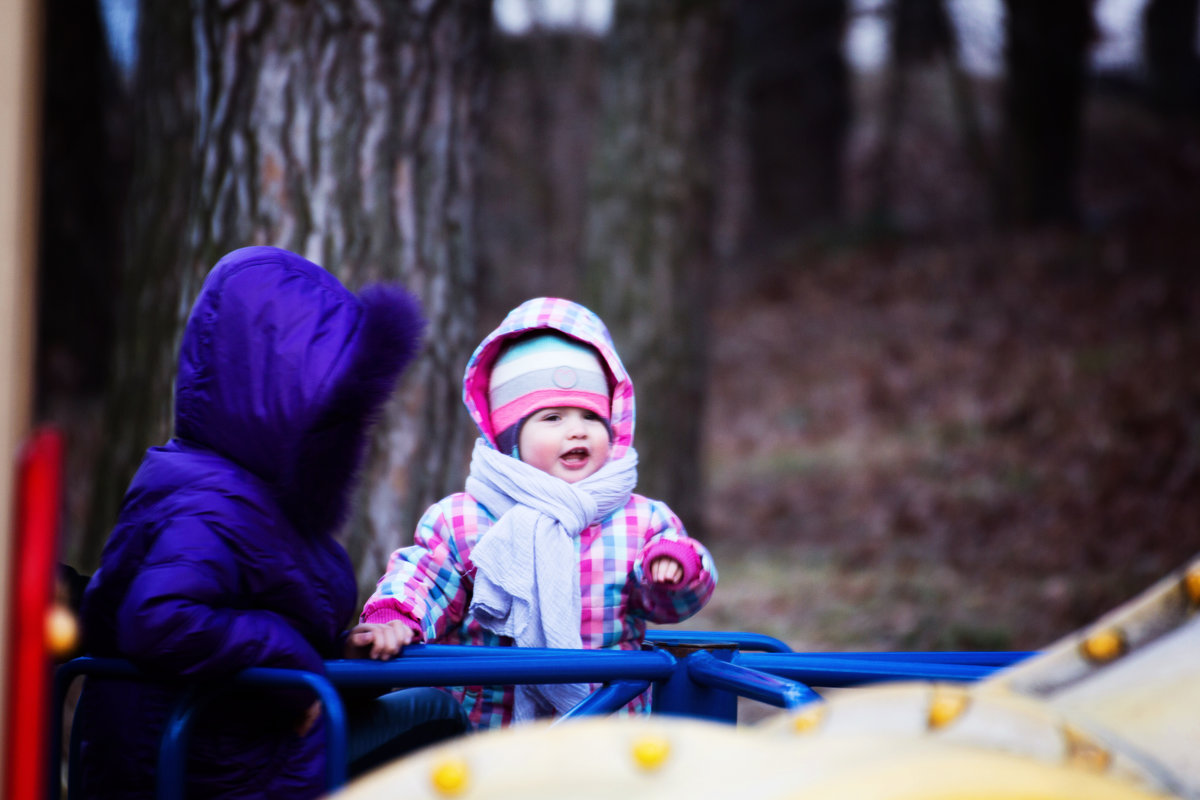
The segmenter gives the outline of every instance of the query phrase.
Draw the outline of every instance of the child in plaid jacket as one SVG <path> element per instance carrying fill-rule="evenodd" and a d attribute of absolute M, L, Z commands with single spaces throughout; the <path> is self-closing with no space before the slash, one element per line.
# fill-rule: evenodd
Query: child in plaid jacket
<path fill-rule="evenodd" d="M 477 347 L 464 373 L 464 401 L 480 432 L 465 489 L 434 504 L 419 521 L 412 546 L 397 549 L 362 612 L 361 621 L 388 624 L 405 644 L 416 641 L 493 646 L 640 649 L 647 623 L 674 623 L 692 616 L 709 600 L 718 576 L 709 554 L 665 504 L 634 493 L 637 456 L 633 446 L 634 388 L 599 317 L 579 304 L 557 298 L 536 298 L 520 305 Z M 586 685 L 456 687 L 452 689 L 478 729 L 564 713 L 594 688 Z M 644 693 L 625 708 L 627 714 L 645 710 L 649 699 Z"/>

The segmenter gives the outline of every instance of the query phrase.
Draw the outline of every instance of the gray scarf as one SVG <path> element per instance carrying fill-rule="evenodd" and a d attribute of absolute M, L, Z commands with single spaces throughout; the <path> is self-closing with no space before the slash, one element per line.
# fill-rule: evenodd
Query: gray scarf
<path fill-rule="evenodd" d="M 609 462 L 588 478 L 572 484 L 493 449 L 481 438 L 476 442 L 465 490 L 498 519 L 472 550 L 471 558 L 477 570 L 469 614 L 489 631 L 512 638 L 518 646 L 581 649 L 581 603 L 578 566 L 573 539 L 591 525 L 626 505 L 637 481 L 637 454 L 631 447 L 623 457 Z M 551 684 L 540 686 L 517 686 L 514 715 L 517 722 L 533 718 L 539 709 L 562 713 L 574 706 L 589 691 L 586 684 Z"/>

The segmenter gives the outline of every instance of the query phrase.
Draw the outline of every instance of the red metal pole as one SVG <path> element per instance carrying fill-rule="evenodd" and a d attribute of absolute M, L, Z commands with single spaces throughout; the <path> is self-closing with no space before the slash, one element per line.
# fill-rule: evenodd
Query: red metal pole
<path fill-rule="evenodd" d="M 41 800 L 46 796 L 47 764 L 50 723 L 49 690 L 51 674 L 51 660 L 46 641 L 47 616 L 53 596 L 61 504 L 63 441 L 57 430 L 37 430 L 23 448 L 19 458 L 15 504 L 16 515 L 10 565 L 11 599 L 8 650 L 11 660 L 7 674 L 6 771 L 2 796 L 10 800 Z"/>

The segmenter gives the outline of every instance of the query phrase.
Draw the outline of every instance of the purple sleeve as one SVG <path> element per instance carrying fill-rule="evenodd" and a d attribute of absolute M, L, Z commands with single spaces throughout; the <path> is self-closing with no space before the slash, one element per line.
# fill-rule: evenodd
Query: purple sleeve
<path fill-rule="evenodd" d="M 281 614 L 261 609 L 235 607 L 239 581 L 236 561 L 219 535 L 199 520 L 176 521 L 152 545 L 117 612 L 119 649 L 131 660 L 152 668 L 181 675 L 213 677 L 230 674 L 253 665 L 299 669 L 324 674 L 323 660 L 314 647 Z"/>

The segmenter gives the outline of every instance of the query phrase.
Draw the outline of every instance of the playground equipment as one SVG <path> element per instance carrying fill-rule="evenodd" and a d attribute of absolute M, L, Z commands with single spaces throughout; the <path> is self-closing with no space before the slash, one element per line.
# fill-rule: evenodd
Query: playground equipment
<path fill-rule="evenodd" d="M 38 162 L 39 118 L 40 5 L 34 0 L 10 0 L 0 5 L 0 99 L 6 112 L 0 116 L 0 454 L 0 562 L 0 622 L 5 632 L 0 638 L 0 795 L 8 800 L 36 800 L 41 797 L 42 739 L 29 739 L 22 725 L 28 702 L 41 713 L 46 698 L 25 679 L 31 677 L 29 670 L 44 670 L 40 642 L 31 650 L 19 650 L 19 637 L 29 633 L 26 624 L 46 611 L 37 574 L 22 579 L 16 565 L 36 561 L 45 547 L 36 537 L 50 509 L 35 503 L 37 477 L 54 468 L 52 446 L 36 446 L 37 454 L 28 453 L 33 403 L 33 355 Z"/>
<path fill-rule="evenodd" d="M 393 797 L 418 798 L 603 797 L 640 798 L 711 797 L 812 798 L 1075 800 L 1200 797 L 1200 557 L 1136 598 L 1035 656 L 1014 659 L 1012 666 L 973 665 L 990 673 L 970 683 L 946 677 L 965 667 L 965 654 L 934 654 L 921 681 L 891 682 L 900 675 L 885 676 L 888 661 L 903 665 L 904 654 L 860 656 L 871 676 L 829 669 L 826 655 L 774 654 L 736 656 L 732 661 L 841 686 L 890 682 L 799 701 L 760 725 L 738 728 L 692 717 L 662 716 L 532 725 L 450 741 L 378 770 L 336 795 L 341 800 Z M 741 690 L 733 675 L 721 688 Z M 705 667 L 690 679 L 709 680 Z"/>
<path fill-rule="evenodd" d="M 1132 602 L 1040 653 L 795 653 L 775 639 L 742 633 L 651 633 L 654 649 L 634 653 L 490 650 L 418 646 L 394 663 L 332 662 L 327 677 L 292 671 L 251 669 L 233 679 L 236 683 L 305 684 L 322 698 L 330 730 L 328 784 L 342 800 L 375 798 L 702 797 L 804 798 L 1122 800 L 1155 797 L 1200 800 L 1200 559 L 1195 559 Z M 7 568 L 0 572 L 0 607 L 7 635 L 0 637 L 0 743 L 0 798 L 34 800 L 59 793 L 60 710 L 67 684 L 78 674 L 115 674 L 153 680 L 125 662 L 77 658 L 59 669 L 51 702 L 47 678 L 51 654 L 71 649 L 70 620 L 54 612 L 50 591 L 63 445 L 53 433 L 31 431 L 38 119 L 39 5 L 33 0 L 0 2 L 0 94 L 9 113 L 0 119 L 0 432 L 0 451 L 21 457 L 0 459 L 0 542 Z M 414 754 L 344 787 L 344 720 L 338 688 L 460 683 L 587 681 L 606 685 L 559 721 L 470 736 Z M 163 737 L 159 774 L 161 796 L 181 796 L 186 778 L 183 767 L 191 715 L 219 686 L 207 686 L 180 703 Z M 759 725 L 735 726 L 738 696 L 769 703 L 782 711 Z M 650 686 L 654 692 L 654 714 L 636 719 L 604 716 Z"/>
<path fill-rule="evenodd" d="M 393 662 L 331 661 L 325 677 L 287 670 L 251 669 L 236 678 L 239 683 L 307 685 L 322 699 L 330 728 L 328 786 L 346 800 L 399 796 L 408 798 L 593 797 L 698 797 L 1055 798 L 1200 798 L 1200 564 L 1199 557 L 1130 602 L 1040 653 L 795 653 L 781 641 L 754 633 L 650 631 L 645 651 L 580 651 L 416 645 Z M 344 787 L 344 722 L 338 690 L 403 686 L 588 681 L 604 686 L 559 720 L 474 735 L 428 748 Z M 206 686 L 179 703 L 164 733 L 158 776 L 160 798 L 184 796 L 184 756 L 192 713 L 221 686 Z M 60 667 L 56 688 L 57 703 L 74 677 L 91 673 L 151 679 L 123 660 L 80 658 Z M 783 710 L 760 724 L 736 727 L 738 697 L 762 701 Z M 652 686 L 652 715 L 638 718 L 606 716 Z"/>
<path fill-rule="evenodd" d="M 814 798 L 1046 800 L 1200 798 L 1200 557 L 1138 597 L 1044 651 L 972 681 L 923 679 L 831 692 L 827 698 L 801 703 L 751 728 L 737 728 L 689 717 L 657 716 L 529 726 L 473 736 L 434 747 L 369 774 L 335 796 L 340 800 L 379 798 L 614 798 Z M 749 660 L 758 665 L 795 662 L 791 675 L 802 674 L 809 656 L 784 654 Z M 870 669 L 887 670 L 883 665 L 887 658 L 863 655 Z M 814 672 L 816 678 L 838 678 L 839 673 Z"/>
<path fill-rule="evenodd" d="M 326 676 L 289 670 L 257 668 L 244 671 L 233 683 L 265 685 L 303 685 L 316 692 L 324 705 L 330 730 L 327 786 L 337 789 L 345 779 L 345 722 L 338 690 L 375 689 L 404 686 L 590 682 L 606 684 L 555 723 L 562 724 L 586 717 L 610 714 L 653 685 L 653 713 L 736 724 L 739 695 L 791 710 L 821 700 L 819 695 L 797 679 L 814 680 L 825 686 L 854 686 L 883 681 L 918 678 L 972 681 L 1027 656 L 1023 653 L 794 653 L 782 641 L 753 633 L 651 631 L 645 651 L 572 651 L 528 648 L 486 648 L 446 645 L 414 645 L 395 661 L 341 660 L 326 662 Z M 234 684 L 200 686 L 175 708 L 164 733 L 157 775 L 160 798 L 184 797 L 184 759 L 193 714 L 207 699 Z M 79 657 L 58 668 L 54 708 L 61 708 L 70 682 L 81 675 L 158 680 L 122 660 Z M 71 743 L 69 763 L 75 764 L 75 742 Z M 74 774 L 68 771 L 68 787 L 74 784 Z"/>

